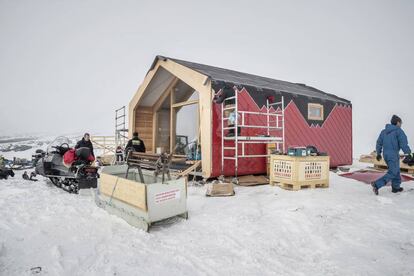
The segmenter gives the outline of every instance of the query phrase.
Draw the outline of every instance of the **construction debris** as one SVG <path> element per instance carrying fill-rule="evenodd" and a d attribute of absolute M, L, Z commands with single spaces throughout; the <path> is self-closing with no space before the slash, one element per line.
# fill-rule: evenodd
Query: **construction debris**
<path fill-rule="evenodd" d="M 195 163 L 185 170 L 181 172 L 177 175 L 177 179 L 183 176 L 185 176 L 189 175 L 192 171 L 196 170 L 200 165 L 201 167 L 201 160 L 197 160 Z"/>
<path fill-rule="evenodd" d="M 215 197 L 233 196 L 235 194 L 233 186 L 233 183 L 229 182 L 221 182 L 216 180 L 211 183 L 207 184 L 206 196 Z"/>

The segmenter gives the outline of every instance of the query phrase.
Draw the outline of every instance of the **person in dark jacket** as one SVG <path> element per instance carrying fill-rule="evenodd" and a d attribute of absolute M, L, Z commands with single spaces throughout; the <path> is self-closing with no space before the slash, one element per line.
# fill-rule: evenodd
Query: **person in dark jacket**
<path fill-rule="evenodd" d="M 382 158 L 381 152 L 388 167 L 387 173 L 382 177 L 371 184 L 374 192 L 378 196 L 378 190 L 390 181 L 392 184 L 392 192 L 397 193 L 403 191 L 403 187 L 400 187 L 401 182 L 400 171 L 400 158 L 399 153 L 401 149 L 406 154 L 412 156 L 411 150 L 408 144 L 407 137 L 401 128 L 402 122 L 401 118 L 393 114 L 391 121 L 391 124 L 387 124 L 384 130 L 382 130 L 377 140 L 376 147 L 377 159 L 379 162 Z"/>
<path fill-rule="evenodd" d="M 127 157 L 129 151 L 132 150 L 137 152 L 141 152 L 145 153 L 146 150 L 144 142 L 139 138 L 138 133 L 139 132 L 134 132 L 133 135 L 132 139 L 129 140 L 125 148 L 125 152 Z"/>
<path fill-rule="evenodd" d="M 78 141 L 75 147 L 75 149 L 81 148 L 82 147 L 86 147 L 90 149 L 92 155 L 95 156 L 94 153 L 92 142 L 90 141 L 90 137 L 89 133 L 85 133 L 83 137 L 80 141 Z"/>

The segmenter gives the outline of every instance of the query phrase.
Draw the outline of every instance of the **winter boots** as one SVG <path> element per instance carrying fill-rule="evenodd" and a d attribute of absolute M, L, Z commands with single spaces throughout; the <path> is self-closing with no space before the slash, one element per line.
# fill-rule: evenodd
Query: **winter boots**
<path fill-rule="evenodd" d="M 373 191 L 375 194 L 376 195 L 378 195 L 378 189 L 375 184 L 375 182 L 371 182 L 371 184 Z"/>
<path fill-rule="evenodd" d="M 375 186 L 375 182 L 371 182 L 372 189 L 376 196 L 377 194 L 378 196 L 378 189 L 376 185 Z M 392 188 L 392 193 L 398 193 L 403 191 L 403 188 L 401 187 L 397 188 Z"/>
<path fill-rule="evenodd" d="M 392 188 L 392 193 L 396 193 L 404 191 L 403 190 L 403 188 L 401 187 L 396 189 Z"/>

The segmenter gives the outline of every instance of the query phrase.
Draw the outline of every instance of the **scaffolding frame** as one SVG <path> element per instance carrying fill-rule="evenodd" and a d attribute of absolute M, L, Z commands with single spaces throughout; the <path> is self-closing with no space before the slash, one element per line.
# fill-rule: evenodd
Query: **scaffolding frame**
<path fill-rule="evenodd" d="M 276 143 L 276 150 L 285 152 L 285 126 L 284 111 L 285 113 L 284 97 L 282 96 L 280 102 L 270 103 L 267 98 L 266 105 L 266 113 L 243 110 L 239 110 L 238 102 L 239 92 L 236 88 L 234 96 L 224 99 L 221 105 L 221 149 L 221 173 L 224 174 L 225 160 L 233 160 L 234 162 L 235 171 L 234 175 L 237 179 L 239 158 L 248 158 L 269 157 L 269 154 L 259 155 L 252 155 L 246 154 L 246 145 L 255 144 L 261 144 Z M 255 128 L 265 130 L 267 136 L 239 136 L 239 126 L 241 129 L 246 128 Z M 249 125 L 245 117 L 250 115 L 266 116 L 266 125 Z M 230 117 L 225 117 L 223 113 L 227 110 L 234 110 L 235 116 L 235 121 L 233 126 L 228 127 L 228 121 Z M 282 132 L 282 136 L 270 136 L 271 131 L 278 130 Z M 234 129 L 234 136 L 226 137 L 224 131 Z M 230 107 L 226 107 L 226 102 L 230 101 L 234 99 L 234 106 Z M 225 141 L 234 141 L 234 146 L 225 146 Z M 234 154 L 225 156 L 225 150 L 231 150 Z M 239 154 L 239 147 L 241 147 L 241 154 Z M 239 116 L 242 122 L 239 125 Z M 271 111 L 272 107 L 274 111 Z"/>
<path fill-rule="evenodd" d="M 124 106 L 114 111 L 116 112 L 115 113 L 115 141 L 116 147 L 119 146 L 124 147 L 126 144 L 127 139 L 128 141 L 128 130 L 126 127 L 126 107 Z"/>

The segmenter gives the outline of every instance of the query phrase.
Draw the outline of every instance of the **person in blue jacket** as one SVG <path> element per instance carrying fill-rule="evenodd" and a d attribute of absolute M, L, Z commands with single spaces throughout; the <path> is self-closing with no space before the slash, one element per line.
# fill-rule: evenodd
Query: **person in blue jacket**
<path fill-rule="evenodd" d="M 408 144 L 407 137 L 401 128 L 402 122 L 401 118 L 396 115 L 392 115 L 391 124 L 387 124 L 384 130 L 382 130 L 377 140 L 376 147 L 377 156 L 376 158 L 379 162 L 382 158 L 381 152 L 388 167 L 388 170 L 386 174 L 371 184 L 375 194 L 378 195 L 378 190 L 390 181 L 392 184 L 392 192 L 395 193 L 402 192 L 404 188 L 400 187 L 401 182 L 400 171 L 400 158 L 399 153 L 401 149 L 406 154 L 412 156 L 411 150 Z"/>

